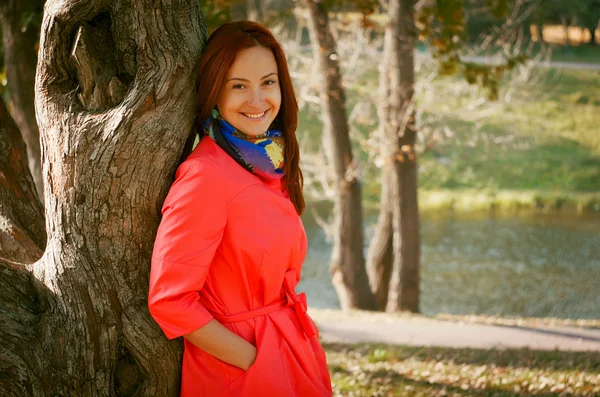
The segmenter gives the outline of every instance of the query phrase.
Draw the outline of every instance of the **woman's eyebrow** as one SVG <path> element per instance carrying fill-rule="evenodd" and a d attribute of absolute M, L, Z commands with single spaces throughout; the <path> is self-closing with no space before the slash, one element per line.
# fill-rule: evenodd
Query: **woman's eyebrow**
<path fill-rule="evenodd" d="M 247 82 L 249 82 L 249 80 L 244 78 L 234 77 L 231 78 L 226 81 L 228 81 L 237 80 Z M 273 75 L 277 76 L 277 74 L 276 72 L 272 72 L 262 77 L 261 80 L 262 80 Z"/>

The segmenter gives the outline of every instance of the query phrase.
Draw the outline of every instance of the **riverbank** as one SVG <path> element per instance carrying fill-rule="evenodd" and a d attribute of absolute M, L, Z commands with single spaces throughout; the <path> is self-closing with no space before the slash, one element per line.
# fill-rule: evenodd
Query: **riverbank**
<path fill-rule="evenodd" d="M 586 193 L 582 192 L 570 193 L 538 191 L 481 191 L 468 189 L 462 190 L 447 190 L 420 190 L 419 195 L 419 206 L 422 211 L 443 211 L 474 212 L 488 212 L 493 211 L 501 213 L 512 214 L 520 212 L 560 212 L 576 214 L 595 213 L 600 213 L 600 193 Z"/>

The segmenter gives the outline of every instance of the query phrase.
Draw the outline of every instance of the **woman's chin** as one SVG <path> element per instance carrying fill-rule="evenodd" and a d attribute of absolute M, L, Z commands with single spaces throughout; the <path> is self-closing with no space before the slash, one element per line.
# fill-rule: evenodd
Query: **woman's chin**
<path fill-rule="evenodd" d="M 262 135 L 268 130 L 269 124 L 263 123 L 260 124 L 262 125 L 244 125 L 240 130 L 247 135 L 252 136 L 257 136 Z"/>

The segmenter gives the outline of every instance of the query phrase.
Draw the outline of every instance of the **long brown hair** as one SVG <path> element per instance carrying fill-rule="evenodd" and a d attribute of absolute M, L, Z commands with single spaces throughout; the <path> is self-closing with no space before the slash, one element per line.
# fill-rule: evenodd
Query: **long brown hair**
<path fill-rule="evenodd" d="M 303 176 L 299 166 L 299 146 L 296 135 L 298 120 L 298 106 L 285 55 L 281 46 L 270 31 L 261 25 L 251 21 L 237 21 L 223 24 L 213 32 L 209 38 L 203 53 L 197 73 L 196 94 L 198 103 L 195 124 L 195 128 L 184 151 L 185 158 L 191 150 L 191 146 L 197 134 L 202 138 L 203 132 L 202 123 L 210 116 L 217 103 L 222 88 L 225 84 L 228 72 L 240 51 L 249 48 L 261 46 L 271 50 L 274 55 L 277 64 L 281 93 L 281 106 L 277 116 L 285 141 L 283 186 L 288 190 L 291 201 L 294 205 L 298 214 L 301 215 L 305 207 L 305 203 L 303 195 Z"/>

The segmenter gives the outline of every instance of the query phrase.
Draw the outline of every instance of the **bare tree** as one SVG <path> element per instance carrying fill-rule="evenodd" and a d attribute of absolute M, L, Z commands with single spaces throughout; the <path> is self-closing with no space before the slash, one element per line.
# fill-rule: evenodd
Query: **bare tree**
<path fill-rule="evenodd" d="M 92 1 L 50 0 L 46 3 L 42 27 L 35 93 L 41 139 L 46 208 L 47 245 L 42 258 L 29 267 L 4 259 L 0 261 L 0 324 L 0 396 L 53 396 L 140 395 L 177 396 L 179 387 L 181 344 L 168 342 L 149 315 L 146 304 L 150 257 L 159 217 L 159 209 L 172 180 L 174 169 L 193 122 L 195 69 L 206 38 L 206 31 L 197 0 L 181 0 L 159 3 L 147 0 L 100 0 Z M 15 186 L 1 183 L 0 192 Z M 11 151 L 10 159 L 17 159 L 20 154 Z M 12 202 L 1 202 L 11 211 Z"/>
<path fill-rule="evenodd" d="M 380 212 L 374 237 L 369 248 L 368 263 L 371 284 L 376 296 L 378 309 L 393 311 L 398 310 L 419 311 L 420 232 L 417 196 L 417 168 L 415 147 L 417 135 L 413 100 L 414 90 L 414 54 L 416 43 L 416 30 L 414 14 L 414 0 L 390 0 L 388 6 L 389 21 L 385 31 L 384 50 L 380 73 L 381 102 L 379 115 L 383 163 L 381 180 L 382 188 L 380 203 Z"/>
<path fill-rule="evenodd" d="M 314 57 L 317 62 L 320 76 L 319 87 L 327 155 L 334 171 L 335 197 L 334 207 L 333 248 L 331 263 L 331 270 L 335 287 L 343 309 L 357 308 L 371 310 L 375 309 L 374 297 L 370 290 L 367 276 L 363 251 L 364 241 L 362 219 L 361 187 L 358 172 L 358 165 L 353 156 L 346 110 L 346 97 L 342 82 L 335 41 L 330 30 L 327 12 L 322 3 L 314 0 L 303 0 L 308 13 L 308 25 Z"/>

